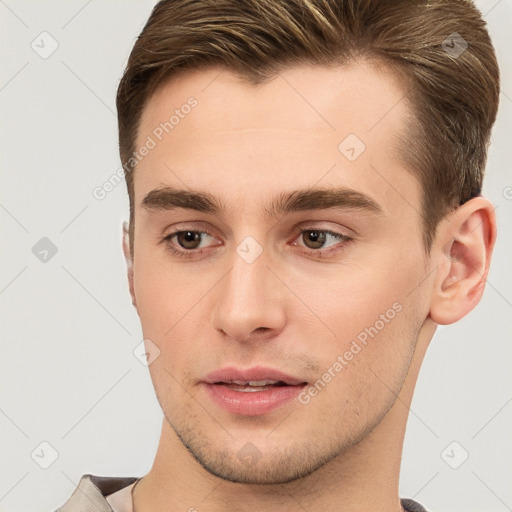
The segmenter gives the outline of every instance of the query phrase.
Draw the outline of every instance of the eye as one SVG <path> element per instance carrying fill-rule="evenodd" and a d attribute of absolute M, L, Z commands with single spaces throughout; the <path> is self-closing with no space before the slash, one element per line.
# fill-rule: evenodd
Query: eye
<path fill-rule="evenodd" d="M 204 231 L 196 230 L 179 230 L 165 236 L 161 241 L 166 244 L 167 248 L 172 254 L 183 257 L 194 257 L 199 256 L 208 251 L 216 246 L 222 245 L 222 241 L 216 239 L 216 237 Z M 327 256 L 342 249 L 353 239 L 348 236 L 334 231 L 311 228 L 306 229 L 302 229 L 291 245 L 302 247 L 304 253 L 320 257 Z"/>
<path fill-rule="evenodd" d="M 194 231 L 182 231 L 175 234 L 177 243 L 182 247 L 186 249 L 195 249 L 200 247 L 205 235 L 207 235 L 206 233 Z"/>
<path fill-rule="evenodd" d="M 208 247 L 221 244 L 221 242 L 215 244 L 215 237 L 203 231 L 185 230 L 176 231 L 165 236 L 162 240 L 173 254 L 186 257 L 196 255 L 204 251 L 200 250 Z"/>
<path fill-rule="evenodd" d="M 301 231 L 295 242 L 291 244 L 309 249 L 306 252 L 317 255 L 334 252 L 343 249 L 348 242 L 352 240 L 351 238 L 344 234 L 331 231 L 311 228 L 309 228 Z"/>
<path fill-rule="evenodd" d="M 318 249 L 323 247 L 326 243 L 329 236 L 333 236 L 324 231 L 314 230 L 308 231 L 310 230 L 302 232 L 302 240 L 307 247 L 311 249 Z"/>

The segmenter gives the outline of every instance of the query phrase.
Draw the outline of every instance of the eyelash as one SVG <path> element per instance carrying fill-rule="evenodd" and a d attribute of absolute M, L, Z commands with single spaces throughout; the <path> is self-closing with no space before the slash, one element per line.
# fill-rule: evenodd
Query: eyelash
<path fill-rule="evenodd" d="M 308 255 L 323 258 L 329 257 L 332 253 L 339 252 L 345 249 L 348 244 L 354 239 L 343 234 L 329 230 L 310 227 L 307 228 L 302 228 L 294 239 L 296 239 L 305 233 L 313 231 L 327 234 L 339 240 L 343 244 L 340 246 L 337 244 L 327 249 L 309 249 L 302 246 L 301 251 Z M 184 249 L 180 250 L 173 246 L 171 242 L 174 237 L 181 233 L 187 232 L 198 233 L 202 235 L 215 236 L 206 231 L 194 230 L 184 230 L 182 229 L 169 234 L 162 238 L 161 242 L 165 243 L 167 248 L 173 255 L 184 258 L 193 258 L 206 252 L 204 249 L 200 250 L 194 249 L 188 250 Z M 291 245 L 298 245 L 297 242 Z"/>
<path fill-rule="evenodd" d="M 297 238 L 301 236 L 305 233 L 313 231 L 327 234 L 338 240 L 338 243 L 328 247 L 327 249 L 310 249 L 306 247 L 302 246 L 301 247 L 302 252 L 314 257 L 326 258 L 332 255 L 332 253 L 339 253 L 344 250 L 347 246 L 353 239 L 347 235 L 329 230 L 311 227 L 309 228 L 303 228 L 301 229 Z"/>

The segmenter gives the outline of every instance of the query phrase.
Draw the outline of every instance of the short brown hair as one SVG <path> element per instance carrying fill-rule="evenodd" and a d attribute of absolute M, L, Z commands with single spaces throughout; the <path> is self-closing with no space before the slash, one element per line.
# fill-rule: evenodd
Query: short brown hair
<path fill-rule="evenodd" d="M 408 97 L 413 107 L 413 124 L 404 136 L 401 146 L 403 157 L 416 171 L 424 192 L 422 210 L 425 248 L 429 250 L 439 221 L 450 211 L 480 193 L 491 129 L 496 117 L 499 95 L 499 71 L 493 47 L 481 14 L 471 0 L 162 0 L 154 8 L 131 53 L 117 92 L 120 149 L 130 201 L 130 243 L 133 256 L 134 193 L 133 188 L 133 155 L 142 111 L 157 87 L 180 71 L 220 66 L 254 84 L 269 80 L 286 67 L 304 63 L 332 65 L 365 59 L 377 59 L 396 69 L 405 81 Z"/>

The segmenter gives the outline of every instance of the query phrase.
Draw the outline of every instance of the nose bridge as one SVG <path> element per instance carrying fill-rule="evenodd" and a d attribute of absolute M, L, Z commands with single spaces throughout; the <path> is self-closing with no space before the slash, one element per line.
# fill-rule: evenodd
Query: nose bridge
<path fill-rule="evenodd" d="M 284 320 L 284 311 L 279 301 L 276 286 L 271 281 L 276 280 L 267 267 L 268 263 L 268 256 L 254 239 L 245 240 L 233 251 L 231 269 L 222 281 L 217 291 L 213 322 L 215 327 L 234 339 L 243 341 L 255 335 L 256 330 L 261 336 L 264 331 L 267 336 L 275 333 L 282 328 Z"/>

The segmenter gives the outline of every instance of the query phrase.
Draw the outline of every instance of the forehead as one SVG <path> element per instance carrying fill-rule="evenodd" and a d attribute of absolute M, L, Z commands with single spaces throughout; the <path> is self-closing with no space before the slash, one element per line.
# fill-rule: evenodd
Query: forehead
<path fill-rule="evenodd" d="M 361 62 L 330 67 L 303 65 L 286 69 L 265 83 L 252 85 L 222 68 L 184 72 L 162 85 L 148 102 L 141 117 L 136 147 L 151 146 L 139 163 L 134 174 L 136 204 L 153 188 L 167 184 L 207 191 L 225 199 L 245 200 L 244 205 L 271 194 L 318 184 L 322 186 L 341 185 L 387 196 L 390 201 L 399 197 L 383 185 L 392 181 L 394 189 L 404 188 L 403 193 L 410 194 L 412 175 L 406 172 L 398 151 L 398 139 L 404 132 L 410 111 L 404 87 L 397 76 L 387 67 L 374 62 Z"/>

